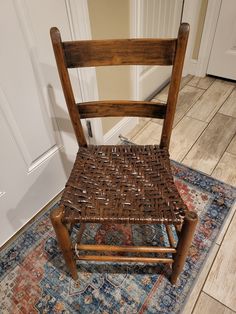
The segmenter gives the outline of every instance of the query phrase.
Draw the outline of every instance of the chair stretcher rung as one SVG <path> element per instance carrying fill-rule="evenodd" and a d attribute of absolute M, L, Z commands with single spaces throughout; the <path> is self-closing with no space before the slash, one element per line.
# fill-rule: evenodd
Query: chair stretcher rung
<path fill-rule="evenodd" d="M 173 233 L 171 229 L 170 225 L 165 225 L 168 238 L 169 242 L 171 246 L 171 247 L 175 247 L 176 245 Z"/>
<path fill-rule="evenodd" d="M 149 252 L 158 253 L 176 253 L 176 249 L 171 247 L 166 247 L 138 246 L 125 246 L 105 245 L 92 245 L 80 244 L 76 244 L 76 250 L 95 251 L 104 251 L 123 252 L 134 252 L 145 253 Z"/>
<path fill-rule="evenodd" d="M 81 255 L 78 257 L 77 255 L 77 259 L 80 260 L 84 260 L 101 261 L 120 262 L 132 262 L 151 263 L 173 263 L 173 259 L 167 258 L 161 258 L 143 257 L 139 257 L 119 256 L 105 256 L 87 255 Z"/>

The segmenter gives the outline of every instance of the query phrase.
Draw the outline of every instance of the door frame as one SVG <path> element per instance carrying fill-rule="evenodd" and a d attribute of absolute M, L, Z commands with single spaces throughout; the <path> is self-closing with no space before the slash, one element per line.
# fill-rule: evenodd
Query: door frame
<path fill-rule="evenodd" d="M 91 34 L 89 14 L 87 0 L 79 0 L 81 1 L 73 0 L 65 0 L 65 3 L 68 17 L 71 36 L 72 40 L 81 39 L 79 40 L 91 39 Z M 82 101 L 98 100 L 99 97 L 98 94 L 96 71 L 94 67 L 84 69 L 82 68 L 77 70 L 78 72 L 79 87 L 81 92 Z M 90 121 L 93 135 L 93 137 L 88 139 L 90 144 L 103 144 L 104 142 L 101 118 L 94 118 L 89 120 Z"/>
<path fill-rule="evenodd" d="M 214 39 L 217 23 L 220 11 L 221 4 L 222 0 L 208 0 L 207 8 L 203 30 L 200 46 L 199 52 L 197 60 L 192 58 L 192 54 L 195 40 L 195 35 L 197 30 L 197 26 L 199 15 L 199 11 L 201 6 L 201 2 L 197 0 L 198 1 L 189 0 L 185 0 L 184 8 L 183 13 L 183 21 L 190 23 L 190 34 L 187 52 L 186 57 L 187 60 L 184 71 L 184 74 L 190 74 L 202 77 L 206 76 L 210 55 Z"/>
<path fill-rule="evenodd" d="M 139 37 L 142 33 L 143 22 L 141 18 L 140 17 L 140 13 L 143 9 L 143 4 L 142 0 L 130 0 L 130 34 L 131 38 L 135 38 Z M 135 100 L 140 100 L 139 82 L 140 76 L 140 69 L 138 66 L 134 66 L 131 73 L 132 81 L 133 82 L 132 87 L 132 95 Z M 161 89 L 170 82 L 168 78 L 159 88 L 159 89 L 154 90 L 154 95 Z M 180 22 L 182 19 L 185 2 L 185 0 L 182 0 L 182 4 L 180 18 Z M 147 100 L 151 99 L 153 95 L 148 95 Z M 179 5 L 178 3 L 175 4 Z"/>
<path fill-rule="evenodd" d="M 220 11 L 222 0 L 208 0 L 208 4 L 207 9 L 205 20 L 202 37 L 199 53 L 198 60 L 198 65 L 196 71 L 196 75 L 202 77 L 204 77 L 207 73 L 207 69 L 209 61 L 215 35 L 218 19 L 220 12 Z"/>

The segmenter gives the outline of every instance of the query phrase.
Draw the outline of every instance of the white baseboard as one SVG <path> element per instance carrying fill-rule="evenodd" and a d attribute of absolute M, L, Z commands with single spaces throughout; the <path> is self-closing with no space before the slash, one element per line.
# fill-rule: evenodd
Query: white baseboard
<path fill-rule="evenodd" d="M 204 59 L 203 61 L 199 59 L 198 60 L 192 59 L 191 59 L 189 63 L 188 74 L 189 74 L 200 77 L 205 77 L 206 75 L 206 66 L 204 64 Z"/>
<path fill-rule="evenodd" d="M 198 64 L 198 60 L 192 59 L 190 59 L 188 69 L 188 74 L 195 75 L 196 75 L 197 68 Z"/>
<path fill-rule="evenodd" d="M 139 119 L 135 117 L 125 117 L 120 121 L 110 130 L 104 135 L 104 144 L 107 145 L 114 145 L 118 143 L 119 143 L 119 135 L 121 134 L 124 136 L 132 130 L 138 123 L 138 121 Z"/>

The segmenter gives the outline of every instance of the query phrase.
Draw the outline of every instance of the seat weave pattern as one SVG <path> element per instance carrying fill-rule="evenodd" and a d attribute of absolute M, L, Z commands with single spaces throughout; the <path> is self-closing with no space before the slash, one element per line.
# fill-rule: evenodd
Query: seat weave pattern
<path fill-rule="evenodd" d="M 90 146 L 86 148 L 81 147 L 77 155 L 76 160 L 62 197 L 61 202 L 66 208 L 65 220 L 69 221 L 86 222 L 141 223 L 151 223 L 180 224 L 183 220 L 183 218 L 187 209 L 180 196 L 174 183 L 170 167 L 169 154 L 166 148 L 161 149 L 156 145 L 138 146 L 140 145 L 118 145 L 116 146 Z"/>

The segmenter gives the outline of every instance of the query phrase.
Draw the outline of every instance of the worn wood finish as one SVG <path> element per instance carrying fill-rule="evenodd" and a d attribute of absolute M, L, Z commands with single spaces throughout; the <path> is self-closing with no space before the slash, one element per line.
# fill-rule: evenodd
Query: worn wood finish
<path fill-rule="evenodd" d="M 59 246 L 60 246 L 63 255 L 68 268 L 70 271 L 74 280 L 78 279 L 77 269 L 75 260 L 73 252 L 71 248 L 72 248 L 72 244 L 68 230 L 66 226 L 62 221 L 64 216 L 64 207 L 62 206 L 56 208 L 52 210 L 50 217 L 53 226 L 55 231 Z"/>
<path fill-rule="evenodd" d="M 98 40 L 84 41 L 64 42 L 63 46 L 65 53 L 67 67 L 71 68 L 78 67 L 103 66 L 114 65 L 172 65 L 174 59 L 176 47 L 176 39 L 118 39 L 116 40 Z"/>
<path fill-rule="evenodd" d="M 84 232 L 86 228 L 86 224 L 85 223 L 81 223 L 80 226 L 79 230 L 77 234 L 77 242 L 79 243 L 81 240 L 83 235 L 83 231 Z"/>
<path fill-rule="evenodd" d="M 170 84 L 167 102 L 167 112 L 162 131 L 160 147 L 169 147 L 170 140 L 173 123 L 174 119 L 174 115 L 176 107 L 181 79 L 185 53 L 188 39 L 189 31 L 189 26 L 187 23 L 183 23 L 180 27 L 178 35 L 177 44 L 177 48 L 173 66 Z"/>
<path fill-rule="evenodd" d="M 180 239 L 176 249 L 172 247 L 149 247 L 141 246 L 124 248 L 120 246 L 94 245 L 77 244 L 74 249 L 79 260 L 166 263 L 174 263 L 172 258 L 153 257 L 80 255 L 80 250 L 127 252 L 153 252 L 162 254 L 171 253 L 176 255 L 173 269 L 172 282 L 175 283 L 184 263 L 197 220 L 193 213 L 189 213 L 174 184 L 170 169 L 168 148 L 180 83 L 184 58 L 190 25 L 183 23 L 180 27 L 177 39 L 140 39 L 62 42 L 59 31 L 55 28 L 51 28 L 51 37 L 60 77 L 67 105 L 80 148 L 71 174 L 61 200 L 61 204 L 67 208 L 66 215 L 63 206 L 52 213 L 51 219 L 65 259 L 74 279 L 77 279 L 76 266 L 71 243 L 66 225 L 85 222 L 151 223 L 179 224 L 181 227 L 184 218 L 184 223 L 179 233 Z M 173 65 L 172 76 L 168 96 L 167 105 L 152 102 L 116 101 L 90 102 L 76 105 L 69 77 L 67 68 L 112 65 L 134 65 Z M 165 119 L 161 139 L 161 146 L 112 146 L 87 146 L 81 125 L 80 118 L 92 118 L 102 116 L 139 116 Z M 167 225 L 167 232 L 171 246 L 176 244 L 170 229 Z M 80 242 L 85 225 L 82 224 L 78 237 Z M 144 200 L 145 191 L 149 191 L 148 198 Z M 150 136 L 156 139 L 157 135 L 153 132 Z M 162 189 L 168 183 L 168 188 Z"/>
<path fill-rule="evenodd" d="M 178 238 L 180 237 L 180 233 L 181 231 L 182 225 L 174 225 L 175 230 Z"/>
<path fill-rule="evenodd" d="M 169 264 L 173 263 L 173 259 L 167 258 L 158 258 L 144 257 L 140 257 L 120 256 L 109 256 L 89 255 L 79 255 L 78 259 L 81 260 L 100 261 L 120 262 L 133 262 L 138 263 L 136 262 L 145 263 L 164 263 Z"/>
<path fill-rule="evenodd" d="M 172 267 L 171 282 L 173 284 L 175 284 L 179 275 L 183 268 L 193 237 L 198 220 L 198 217 L 196 213 L 192 211 L 188 211 L 185 216 L 184 221 L 177 246 L 177 252 L 175 256 L 174 257 L 174 262 Z"/>
<path fill-rule="evenodd" d="M 164 119 L 166 111 L 166 106 L 161 103 L 156 102 L 149 103 L 151 102 L 133 101 L 95 101 L 93 102 L 87 102 L 78 104 L 78 108 L 81 118 L 107 117 L 116 116 L 123 117 L 121 116 L 139 117 L 141 116 L 146 117 L 159 118 Z"/>
<path fill-rule="evenodd" d="M 68 71 L 65 65 L 65 61 L 64 52 L 62 48 L 62 43 L 60 33 L 56 27 L 52 27 L 50 31 L 51 39 L 55 57 L 60 78 L 63 89 L 64 96 L 66 101 L 69 113 L 75 133 L 77 140 L 79 145 L 86 147 L 87 145 L 86 139 L 83 130 L 79 114 L 75 100 L 69 76 Z"/>
<path fill-rule="evenodd" d="M 171 247 L 166 247 L 138 246 L 128 246 L 108 245 L 93 245 L 77 244 L 76 247 L 77 250 L 94 251 L 103 251 L 122 252 L 134 252 L 145 253 L 149 252 L 160 253 L 164 254 L 165 253 L 176 253 L 175 249 Z"/>
<path fill-rule="evenodd" d="M 51 36 L 55 55 L 60 76 L 69 112 L 78 141 L 81 146 L 87 146 L 81 125 L 79 113 L 76 107 L 72 89 L 68 73 L 67 67 L 95 66 L 104 65 L 119 65 L 123 64 L 128 65 L 136 64 L 149 65 L 173 65 L 172 76 L 168 96 L 166 117 L 164 123 L 161 140 L 161 147 L 169 147 L 169 143 L 179 89 L 181 80 L 182 70 L 189 31 L 189 25 L 183 22 L 180 27 L 177 39 L 151 39 L 117 40 L 81 41 L 62 42 L 58 28 L 51 28 Z M 108 116 L 117 116 L 118 109 L 114 106 L 114 113 Z M 144 108 L 147 104 L 143 104 Z M 133 111 L 136 111 L 134 106 Z"/>
<path fill-rule="evenodd" d="M 176 245 L 172 230 L 171 229 L 170 225 L 165 225 L 168 238 L 169 242 L 171 246 L 171 247 L 175 247 Z"/>

